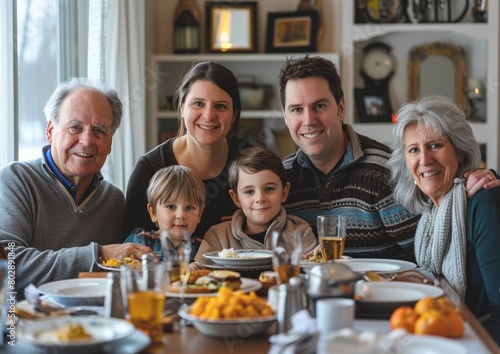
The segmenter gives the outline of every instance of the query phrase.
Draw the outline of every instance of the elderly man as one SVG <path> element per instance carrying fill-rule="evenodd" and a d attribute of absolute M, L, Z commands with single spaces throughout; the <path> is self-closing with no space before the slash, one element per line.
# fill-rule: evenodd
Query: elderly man
<path fill-rule="evenodd" d="M 0 242 L 15 253 L 16 273 L 16 283 L 19 298 L 23 298 L 23 289 L 30 283 L 37 285 L 52 281 L 78 277 L 79 272 L 92 270 L 95 260 L 132 255 L 138 258 L 151 251 L 148 247 L 134 244 L 122 244 L 122 227 L 125 204 L 123 192 L 103 178 L 100 171 L 111 149 L 113 135 L 121 123 L 122 105 L 116 92 L 102 83 L 80 78 L 59 85 L 49 99 L 44 110 L 47 119 L 46 138 L 50 144 L 43 148 L 41 158 L 25 162 L 14 162 L 3 167 L 0 171 Z"/>
<path fill-rule="evenodd" d="M 335 66 L 331 61 L 320 57 L 307 56 L 288 59 L 281 68 L 279 75 L 279 91 L 285 122 L 294 141 L 300 148 L 297 152 L 287 157 L 283 161 L 291 187 L 285 206 L 287 212 L 307 220 L 315 231 L 317 215 L 344 215 L 348 218 L 347 233 L 344 254 L 362 258 L 389 258 L 415 261 L 414 250 L 414 237 L 419 217 L 394 201 L 390 170 L 386 165 L 392 153 L 388 147 L 370 138 L 357 134 L 349 124 L 344 123 L 345 105 L 341 82 Z M 481 188 L 490 188 L 500 185 L 492 171 L 482 170 L 466 174 L 469 197 Z"/>

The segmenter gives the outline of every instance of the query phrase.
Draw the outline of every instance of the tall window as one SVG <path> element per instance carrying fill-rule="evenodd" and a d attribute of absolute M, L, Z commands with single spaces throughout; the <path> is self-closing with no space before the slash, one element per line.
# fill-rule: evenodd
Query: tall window
<path fill-rule="evenodd" d="M 45 133 L 46 122 L 43 111 L 44 106 L 57 84 L 74 76 L 86 76 L 86 70 L 88 14 L 88 0 L 69 1 L 65 0 L 13 0 L 12 4 L 17 14 L 17 32 L 11 40 L 17 40 L 17 63 L 18 73 L 17 77 L 18 147 L 18 160 L 25 160 L 40 157 L 41 153 L 41 147 L 46 144 Z M 7 143 L 16 144 L 13 139 Z M 0 55 L 13 55 L 5 52 Z"/>

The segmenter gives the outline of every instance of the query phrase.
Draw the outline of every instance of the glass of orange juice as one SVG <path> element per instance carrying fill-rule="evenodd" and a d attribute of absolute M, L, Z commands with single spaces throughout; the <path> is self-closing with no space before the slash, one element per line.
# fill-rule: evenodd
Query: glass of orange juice
<path fill-rule="evenodd" d="M 321 247 L 321 253 L 325 262 L 332 260 L 340 259 L 343 253 L 346 237 L 346 217 L 339 215 L 329 215 L 325 216 L 317 216 L 317 227 L 318 237 Z"/>
<path fill-rule="evenodd" d="M 122 281 L 126 288 L 128 317 L 131 323 L 137 328 L 143 331 L 151 338 L 152 342 L 160 342 L 163 336 L 162 321 L 162 316 L 164 308 L 166 286 L 168 282 L 168 275 L 163 264 L 153 263 L 144 265 L 142 269 L 133 269 L 127 268 L 121 270 Z"/>
<path fill-rule="evenodd" d="M 277 275 L 278 284 L 287 284 L 292 277 L 298 277 L 300 270 L 300 262 L 302 251 L 302 240 L 300 232 L 284 232 L 274 231 L 272 235 L 273 255 L 273 268 Z"/>

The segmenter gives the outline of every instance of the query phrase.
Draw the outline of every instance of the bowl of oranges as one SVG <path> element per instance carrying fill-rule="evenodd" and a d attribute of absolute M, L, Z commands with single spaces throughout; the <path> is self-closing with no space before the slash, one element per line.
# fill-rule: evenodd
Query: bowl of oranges
<path fill-rule="evenodd" d="M 416 302 L 415 306 L 401 306 L 394 310 L 390 318 L 390 325 L 392 329 L 403 328 L 409 333 L 420 335 L 432 335 L 451 338 L 458 338 L 462 337 L 465 327 L 463 318 L 458 310 L 452 302 L 446 298 L 442 297 L 437 298 L 425 297 Z"/>

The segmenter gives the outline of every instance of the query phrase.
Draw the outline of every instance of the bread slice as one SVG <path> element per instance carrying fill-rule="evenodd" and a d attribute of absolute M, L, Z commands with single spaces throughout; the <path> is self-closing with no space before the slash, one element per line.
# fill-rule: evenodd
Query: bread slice
<path fill-rule="evenodd" d="M 277 283 L 277 273 L 274 271 L 263 271 L 259 276 L 259 280 L 263 285 L 268 286 L 276 285 Z"/>

